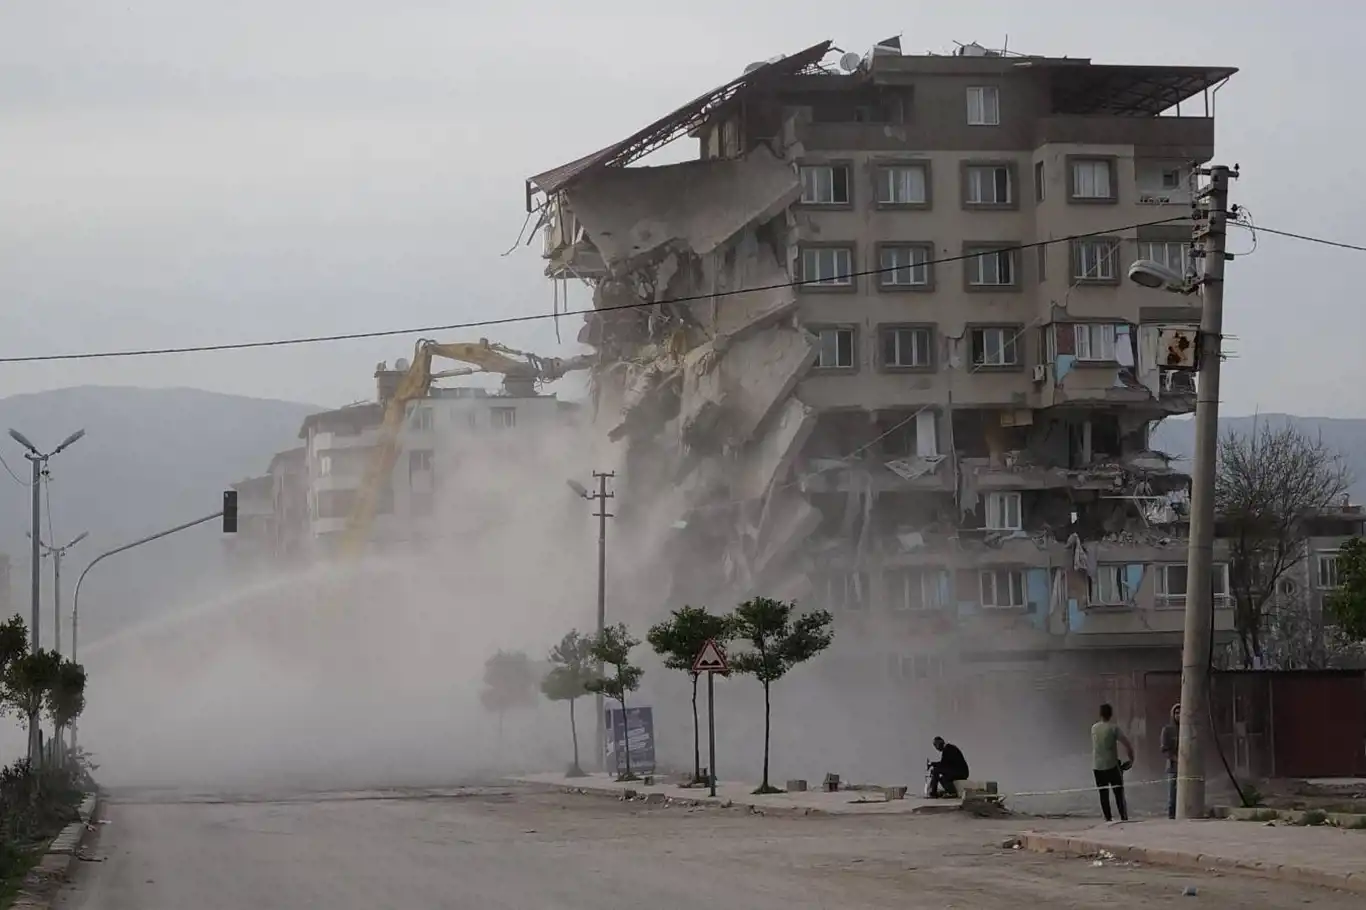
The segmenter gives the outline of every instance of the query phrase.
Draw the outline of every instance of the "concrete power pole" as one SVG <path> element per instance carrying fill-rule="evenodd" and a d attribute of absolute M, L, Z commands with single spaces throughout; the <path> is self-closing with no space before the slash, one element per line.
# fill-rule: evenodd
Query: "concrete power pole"
<path fill-rule="evenodd" d="M 1181 683 L 1177 818 L 1202 818 L 1206 815 L 1203 739 L 1211 729 L 1208 715 L 1213 604 L 1213 549 L 1215 525 L 1214 487 L 1216 477 L 1224 280 L 1229 181 L 1238 173 L 1218 164 L 1200 172 L 1211 179 L 1198 195 L 1196 205 L 1204 208 L 1202 219 L 1198 217 L 1194 238 L 1203 249 L 1202 311 L 1197 350 L 1199 354 L 1196 417 L 1195 471 L 1192 479 L 1191 512 Z"/>
<path fill-rule="evenodd" d="M 607 509 L 607 500 L 614 498 L 615 494 L 607 489 L 608 481 L 615 477 L 614 472 L 594 472 L 593 476 L 598 482 L 598 490 L 584 497 L 598 503 L 598 511 L 593 514 L 599 519 L 598 552 L 598 577 L 596 623 L 597 633 L 600 637 L 605 628 L 605 583 L 607 519 L 614 516 Z M 603 695 L 599 691 L 595 696 L 597 755 L 597 766 L 605 770 L 606 727 Z M 603 674 L 603 667 L 600 663 L 596 669 L 599 676 Z"/>

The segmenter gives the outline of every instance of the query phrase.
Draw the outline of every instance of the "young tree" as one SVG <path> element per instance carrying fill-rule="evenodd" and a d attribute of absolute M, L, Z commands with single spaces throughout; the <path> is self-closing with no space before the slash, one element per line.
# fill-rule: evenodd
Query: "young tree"
<path fill-rule="evenodd" d="M 507 711 L 535 706 L 536 700 L 536 684 L 535 671 L 529 658 L 524 652 L 499 650 L 486 660 L 480 699 L 484 708 L 497 715 L 499 736 L 502 737 L 504 717 Z"/>
<path fill-rule="evenodd" d="M 630 651 L 641 643 L 632 637 L 624 623 L 602 629 L 601 633 L 593 638 L 590 652 L 594 661 L 612 667 L 613 672 L 609 675 L 590 680 L 586 688 L 591 692 L 600 692 L 607 697 L 617 700 L 621 706 L 624 731 L 624 771 L 617 779 L 623 781 L 638 779 L 631 769 L 629 728 L 626 695 L 638 689 L 643 671 L 630 663 Z"/>
<path fill-rule="evenodd" d="M 1229 432 L 1219 445 L 1214 505 L 1229 547 L 1229 576 L 1235 611 L 1235 625 L 1244 668 L 1250 668 L 1263 657 L 1262 634 L 1266 611 L 1282 575 L 1307 556 L 1309 520 L 1318 512 L 1335 504 L 1349 485 L 1349 476 L 1339 453 L 1288 423 L 1275 426 L 1266 424 L 1248 434 Z"/>
<path fill-rule="evenodd" d="M 550 701 L 568 701 L 573 747 L 573 762 L 569 770 L 569 777 L 585 776 L 580 764 L 575 711 L 576 699 L 588 692 L 588 686 L 596 677 L 596 668 L 592 653 L 593 640 L 579 634 L 577 630 L 571 630 L 549 653 L 550 670 L 541 682 L 541 691 Z"/>
<path fill-rule="evenodd" d="M 730 620 L 735 638 L 749 642 L 753 650 L 730 657 L 730 667 L 736 672 L 754 675 L 763 686 L 765 708 L 764 727 L 764 750 L 762 782 L 755 793 L 780 792 L 769 784 L 771 713 L 771 685 L 798 664 L 805 662 L 830 646 L 834 636 L 829 627 L 833 619 L 828 611 L 819 610 L 795 617 L 796 603 L 758 597 L 739 604 Z"/>
<path fill-rule="evenodd" d="M 46 712 L 53 723 L 57 734 L 56 743 L 61 743 L 61 733 L 84 711 L 85 703 L 86 673 L 83 666 L 67 659 L 60 659 L 52 685 L 45 699 Z"/>
<path fill-rule="evenodd" d="M 709 640 L 723 641 L 729 637 L 729 622 L 727 618 L 710 613 L 705 607 L 685 606 L 672 612 L 669 620 L 656 625 L 649 630 L 646 637 L 653 650 L 664 658 L 666 668 L 687 671 L 691 678 L 691 699 L 694 739 L 694 783 L 702 782 L 700 759 L 700 738 L 697 701 L 699 675 L 691 670 L 698 654 Z"/>
<path fill-rule="evenodd" d="M 1339 548 L 1337 566 L 1338 586 L 1328 597 L 1325 603 L 1326 612 L 1331 620 L 1345 637 L 1356 643 L 1366 642 L 1366 542 L 1359 537 L 1347 541 Z"/>

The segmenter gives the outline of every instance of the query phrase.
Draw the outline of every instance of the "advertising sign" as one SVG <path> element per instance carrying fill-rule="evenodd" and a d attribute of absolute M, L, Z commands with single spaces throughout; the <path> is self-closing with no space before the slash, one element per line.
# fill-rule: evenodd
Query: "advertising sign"
<path fill-rule="evenodd" d="M 607 728 L 605 766 L 609 771 L 620 773 L 626 770 L 625 753 L 627 725 L 629 724 L 630 764 L 632 771 L 639 774 L 653 773 L 655 769 L 655 745 L 652 708 L 647 706 L 641 707 L 632 706 L 628 710 L 626 719 L 619 707 L 607 709 L 606 720 Z"/>

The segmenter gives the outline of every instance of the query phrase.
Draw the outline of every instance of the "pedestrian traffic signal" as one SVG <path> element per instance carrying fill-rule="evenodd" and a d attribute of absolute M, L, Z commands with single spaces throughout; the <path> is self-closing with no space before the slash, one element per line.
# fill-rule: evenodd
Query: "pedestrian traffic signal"
<path fill-rule="evenodd" d="M 237 533 L 237 518 L 238 494 L 236 490 L 226 490 L 223 494 L 222 525 L 222 533 Z"/>

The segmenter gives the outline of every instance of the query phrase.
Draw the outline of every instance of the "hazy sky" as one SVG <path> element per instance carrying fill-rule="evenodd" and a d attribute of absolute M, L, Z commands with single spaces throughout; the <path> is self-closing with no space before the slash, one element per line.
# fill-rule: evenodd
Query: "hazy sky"
<path fill-rule="evenodd" d="M 1366 243 L 1356 151 L 1366 137 L 1357 125 L 1361 20 L 1349 5 L 1255 2 L 1168 5 L 1065 2 L 898 3 L 870 0 L 851 5 L 782 0 L 567 4 L 505 0 L 492 4 L 422 0 L 123 0 L 3 0 L 0 20 L 0 355 L 190 344 L 428 325 L 551 311 L 551 286 L 541 276 L 538 243 L 503 257 L 524 222 L 523 178 L 613 141 L 758 60 L 828 39 L 853 51 L 900 32 L 907 52 L 950 51 L 955 39 L 1049 55 L 1088 56 L 1099 62 L 1233 65 L 1243 69 L 1218 95 L 1218 158 L 1243 168 L 1232 197 L 1268 226 Z M 1229 265 L 1226 325 L 1232 351 L 1222 394 L 1228 412 L 1275 411 L 1366 417 L 1366 400 L 1349 393 L 1366 380 L 1361 292 L 1351 280 L 1366 256 L 1263 235 L 1255 254 Z M 75 384 L 184 385 L 334 405 L 370 395 L 373 364 L 408 353 L 414 337 L 260 351 L 0 367 L 0 395 Z M 544 353 L 573 352 L 576 317 L 561 326 L 568 345 L 557 346 L 551 322 L 489 330 L 490 337 Z M 1251 249 L 1246 232 L 1234 231 L 1232 250 Z"/>

